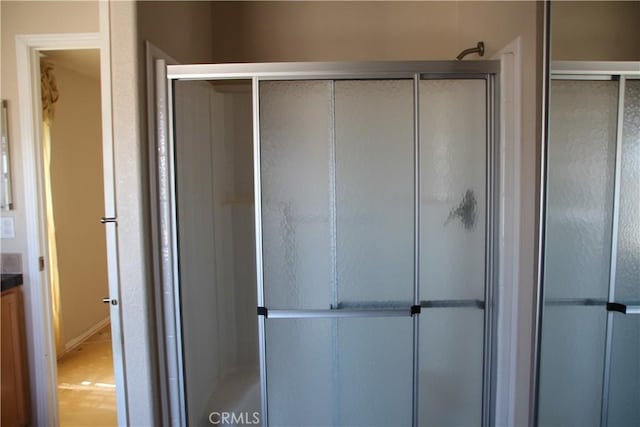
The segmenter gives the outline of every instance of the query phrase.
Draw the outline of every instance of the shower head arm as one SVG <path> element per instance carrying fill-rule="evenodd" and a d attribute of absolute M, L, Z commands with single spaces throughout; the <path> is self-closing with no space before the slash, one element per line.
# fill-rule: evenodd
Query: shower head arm
<path fill-rule="evenodd" d="M 481 41 L 479 41 L 476 47 L 463 50 L 456 58 L 459 61 L 469 54 L 474 53 L 478 53 L 479 56 L 484 56 L 484 43 Z"/>

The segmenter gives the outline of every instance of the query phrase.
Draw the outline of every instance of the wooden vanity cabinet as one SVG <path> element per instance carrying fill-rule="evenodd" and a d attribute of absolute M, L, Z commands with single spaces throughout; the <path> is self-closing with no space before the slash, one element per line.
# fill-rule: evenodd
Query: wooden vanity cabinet
<path fill-rule="evenodd" d="M 0 388 L 1 396 L 1 427 L 26 426 L 29 421 L 29 393 L 27 368 L 28 362 L 25 345 L 24 320 L 24 313 L 21 287 L 17 286 L 2 292 L 1 297 L 1 369 L 0 376 L 1 384 Z"/>

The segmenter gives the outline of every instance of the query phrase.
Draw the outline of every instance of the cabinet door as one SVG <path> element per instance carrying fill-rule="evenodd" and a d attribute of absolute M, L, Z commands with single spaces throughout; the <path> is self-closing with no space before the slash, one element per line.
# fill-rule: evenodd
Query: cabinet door
<path fill-rule="evenodd" d="M 1 426 L 15 426 L 26 425 L 28 420 L 27 394 L 26 355 L 24 344 L 24 323 L 21 293 L 19 288 L 13 288 L 2 293 L 1 301 L 2 307 L 1 318 Z"/>

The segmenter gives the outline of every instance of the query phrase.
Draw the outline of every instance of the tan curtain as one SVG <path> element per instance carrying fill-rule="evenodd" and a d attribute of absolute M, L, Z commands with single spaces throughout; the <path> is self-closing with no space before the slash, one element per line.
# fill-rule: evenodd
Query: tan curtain
<path fill-rule="evenodd" d="M 53 65 L 41 60 L 41 91 L 43 124 L 42 125 L 42 138 L 44 177 L 46 210 L 47 242 L 50 291 L 52 308 L 52 319 L 54 336 L 57 355 L 62 355 L 64 351 L 64 346 L 62 330 L 58 265 L 56 239 L 51 182 L 51 126 L 53 122 L 55 108 L 54 106 L 59 97 L 55 79 Z"/>

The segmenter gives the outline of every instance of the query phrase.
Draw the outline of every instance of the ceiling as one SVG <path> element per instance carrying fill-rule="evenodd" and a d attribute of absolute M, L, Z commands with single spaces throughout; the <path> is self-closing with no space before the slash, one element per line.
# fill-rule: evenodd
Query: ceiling
<path fill-rule="evenodd" d="M 41 51 L 44 57 L 56 66 L 67 68 L 89 77 L 96 79 L 100 79 L 100 64 L 99 49 L 83 49 L 81 50 L 61 50 Z"/>

